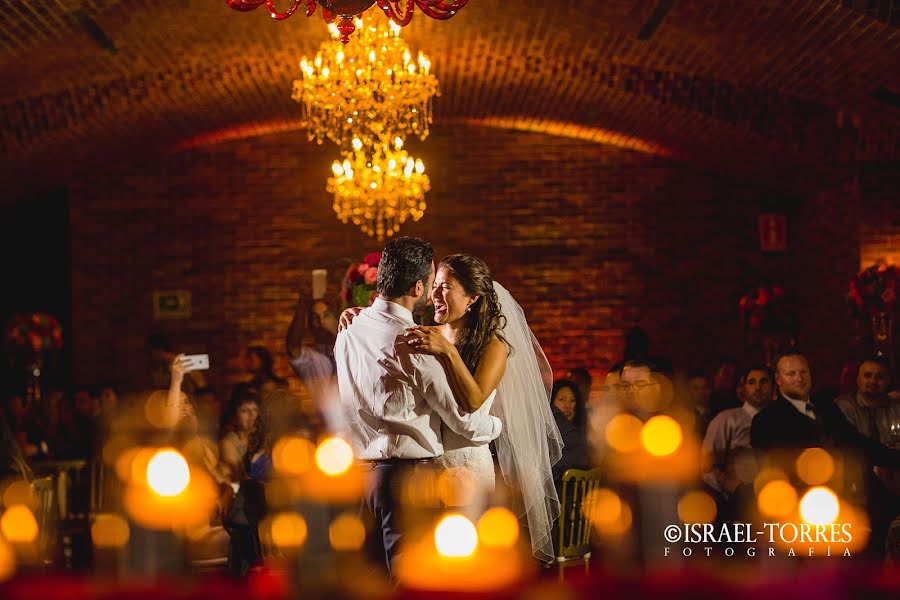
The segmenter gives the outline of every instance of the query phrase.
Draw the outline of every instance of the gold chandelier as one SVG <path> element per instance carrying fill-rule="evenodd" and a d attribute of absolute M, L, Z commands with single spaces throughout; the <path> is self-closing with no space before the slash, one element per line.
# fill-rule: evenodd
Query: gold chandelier
<path fill-rule="evenodd" d="M 334 210 L 343 223 L 351 221 L 369 235 L 381 240 L 394 234 L 410 216 L 416 222 L 423 216 L 426 206 L 424 197 L 431 187 L 422 160 L 415 158 L 402 149 L 404 140 L 397 136 L 392 145 L 379 143 L 367 149 L 359 138 L 354 138 L 351 142 L 353 150 L 345 154 L 343 161 L 335 161 L 332 166 L 333 176 L 327 180 L 327 191 L 334 194 Z"/>
<path fill-rule="evenodd" d="M 344 47 L 339 39 L 341 34 L 333 23 L 329 27 L 334 38 L 323 43 L 313 60 L 304 56 L 300 64 L 302 78 L 295 81 L 292 98 L 301 104 L 301 111 L 309 131 L 309 138 L 320 144 L 327 138 L 347 150 L 354 138 L 360 139 L 365 147 L 370 148 L 378 144 L 388 146 L 396 135 L 405 138 L 413 134 L 424 140 L 427 136 L 432 118 L 432 98 L 439 94 L 437 77 L 430 73 L 430 60 L 420 51 L 414 61 L 408 45 L 399 37 L 400 26 L 389 20 L 389 28 L 364 27 L 361 19 L 355 19 L 360 38 L 353 44 Z"/>

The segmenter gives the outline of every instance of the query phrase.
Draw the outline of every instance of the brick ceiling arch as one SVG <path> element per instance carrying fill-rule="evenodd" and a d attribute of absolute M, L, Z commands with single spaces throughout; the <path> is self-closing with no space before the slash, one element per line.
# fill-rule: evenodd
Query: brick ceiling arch
<path fill-rule="evenodd" d="M 606 1 L 472 0 L 454 19 L 438 23 L 418 13 L 403 34 L 412 47 L 428 53 L 444 93 L 435 103 L 435 119 L 444 124 L 460 122 L 543 131 L 737 168 L 750 164 L 765 169 L 775 165 L 823 167 L 863 160 L 896 161 L 900 114 L 900 9 L 891 0 L 855 1 L 762 0 L 744 3 L 668 0 Z M 289 98 L 300 55 L 312 55 L 327 33 L 320 17 L 297 16 L 275 23 L 262 11 L 235 13 L 220 0 L 161 2 L 154 0 L 25 0 L 8 4 L 0 16 L 0 152 L 8 181 L 39 174 L 63 178 L 82 168 L 96 168 L 115 160 L 143 158 L 192 140 L 213 139 L 221 132 L 252 131 L 271 123 L 298 123 L 299 107 Z"/>

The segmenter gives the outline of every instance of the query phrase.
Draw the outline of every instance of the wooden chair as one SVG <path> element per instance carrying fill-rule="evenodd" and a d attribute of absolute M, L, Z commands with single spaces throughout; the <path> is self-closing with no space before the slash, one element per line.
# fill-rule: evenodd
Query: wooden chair
<path fill-rule="evenodd" d="M 560 502 L 560 514 L 558 524 L 558 538 L 555 542 L 556 546 L 556 556 L 551 565 L 557 566 L 560 581 L 564 580 L 564 572 L 567 567 L 584 564 L 585 573 L 589 572 L 589 563 L 591 555 L 591 523 L 590 518 L 596 491 L 600 487 L 601 469 L 583 470 L 569 469 L 563 475 Z"/>

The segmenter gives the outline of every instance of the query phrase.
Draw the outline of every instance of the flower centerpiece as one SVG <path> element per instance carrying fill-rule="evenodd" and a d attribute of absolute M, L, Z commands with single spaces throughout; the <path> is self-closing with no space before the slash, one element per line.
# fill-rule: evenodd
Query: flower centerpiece
<path fill-rule="evenodd" d="M 63 345 L 62 328 L 58 320 L 54 317 L 45 313 L 16 314 L 9 322 L 5 332 L 5 342 L 8 349 L 12 352 L 18 353 L 23 360 L 27 378 L 26 393 L 29 401 L 39 401 L 41 397 L 41 377 L 44 365 L 45 354 L 61 350 Z"/>
<path fill-rule="evenodd" d="M 351 263 L 348 267 L 343 282 L 341 297 L 344 308 L 356 306 L 369 306 L 377 295 L 376 286 L 378 274 L 378 267 L 381 257 L 381 253 L 375 252 L 366 255 L 360 263 Z"/>
<path fill-rule="evenodd" d="M 861 320 L 871 321 L 874 351 L 876 355 L 892 357 L 893 347 L 892 337 L 893 323 L 893 315 L 897 301 L 897 292 L 900 285 L 900 267 L 883 263 L 878 263 L 860 271 L 849 283 L 848 292 L 846 297 L 851 314 Z"/>
<path fill-rule="evenodd" d="M 763 330 L 774 331 L 782 329 L 785 325 L 786 314 L 784 296 L 784 292 L 779 286 L 761 286 L 756 287 L 753 291 L 742 297 L 739 302 L 739 307 L 744 327 L 751 330 Z"/>
<path fill-rule="evenodd" d="M 37 354 L 62 348 L 62 328 L 58 320 L 52 316 L 44 313 L 16 314 L 8 324 L 5 338 L 7 346 L 11 349 L 27 350 Z"/>
<path fill-rule="evenodd" d="M 779 352 L 795 343 L 791 335 L 794 328 L 792 319 L 788 310 L 784 290 L 778 286 L 760 285 L 738 300 L 741 320 L 749 342 L 753 345 L 760 345 L 767 365 L 771 366 Z"/>
<path fill-rule="evenodd" d="M 896 305 L 898 285 L 900 281 L 900 269 L 895 265 L 880 263 L 862 270 L 849 282 L 847 300 L 852 314 L 857 317 L 872 317 L 882 314 L 892 314 Z"/>
<path fill-rule="evenodd" d="M 342 286 L 341 299 L 344 308 L 355 307 L 368 307 L 378 295 L 376 287 L 378 274 L 378 268 L 381 258 L 381 253 L 376 252 L 366 255 L 362 261 L 358 263 L 351 262 L 346 271 Z M 429 301 L 424 307 L 413 314 L 413 318 L 416 323 L 427 325 L 433 325 L 434 308 L 430 300 L 430 290 L 428 290 L 429 296 Z"/>

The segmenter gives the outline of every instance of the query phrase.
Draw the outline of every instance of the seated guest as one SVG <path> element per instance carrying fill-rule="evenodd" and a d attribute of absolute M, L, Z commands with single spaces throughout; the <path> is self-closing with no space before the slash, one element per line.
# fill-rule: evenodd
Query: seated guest
<path fill-rule="evenodd" d="M 761 365 L 754 365 L 744 371 L 738 379 L 738 394 L 743 400 L 743 405 L 739 408 L 728 409 L 721 412 L 711 421 L 704 437 L 702 447 L 704 458 L 711 467 L 703 476 L 704 483 L 717 493 L 721 501 L 720 506 L 724 508 L 737 509 L 729 501 L 739 485 L 752 481 L 756 468 L 756 462 L 751 449 L 750 431 L 753 418 L 762 409 L 773 401 L 773 377 L 768 367 Z M 735 510 L 726 510 L 728 518 L 735 518 Z"/>
<path fill-rule="evenodd" d="M 554 382 L 551 394 L 551 405 L 560 411 L 569 422 L 578 430 L 584 433 L 586 425 L 586 411 L 585 400 L 575 382 L 567 379 L 562 379 Z"/>
<path fill-rule="evenodd" d="M 246 475 L 244 460 L 251 441 L 251 436 L 258 432 L 257 421 L 259 413 L 259 399 L 255 390 L 239 383 L 235 388 L 232 401 L 229 406 L 228 412 L 224 415 L 224 427 L 219 443 L 219 464 L 217 470 L 221 481 L 234 482 L 240 482 Z"/>
<path fill-rule="evenodd" d="M 731 408 L 739 408 L 742 404 L 736 393 L 737 382 L 736 378 L 737 374 L 737 363 L 733 358 L 727 357 L 723 357 L 720 361 L 719 365 L 712 377 L 712 390 L 710 400 L 709 418 L 712 419 L 721 411 Z"/>
<path fill-rule="evenodd" d="M 576 427 L 571 417 L 562 411 L 555 402 L 551 402 L 551 409 L 564 445 L 561 457 L 551 468 L 555 486 L 561 503 L 563 502 L 562 493 L 562 477 L 568 469 L 577 469 L 586 470 L 592 468 L 590 454 L 584 428 Z M 551 532 L 554 550 L 558 549 L 559 531 L 559 521 L 555 519 Z M 554 384 L 554 391 L 552 396 L 556 398 L 557 387 L 565 391 L 572 382 L 565 380 L 560 380 Z M 581 508 L 571 505 L 566 510 L 577 510 Z M 575 411 L 570 411 L 573 415 Z M 566 518 L 564 514 L 561 518 Z"/>
<path fill-rule="evenodd" d="M 704 372 L 698 370 L 689 373 L 687 379 L 687 389 L 688 405 L 696 420 L 695 430 L 702 439 L 712 418 L 710 402 L 711 404 L 712 388 L 709 379 Z"/>
<path fill-rule="evenodd" d="M 860 363 L 856 375 L 856 392 L 840 395 L 835 402 L 849 422 L 862 434 L 883 444 L 893 443 L 892 437 L 899 435 L 896 428 L 900 421 L 900 403 L 892 401 L 887 392 L 890 384 L 890 371 L 887 361 L 881 357 L 870 357 Z"/>
<path fill-rule="evenodd" d="M 226 416 L 226 427 L 219 444 L 220 457 L 214 473 L 217 479 L 228 485 L 223 487 L 222 508 L 222 523 L 230 537 L 228 563 L 229 572 L 233 575 L 243 576 L 252 568 L 262 563 L 262 550 L 257 526 L 262 513 L 260 488 L 248 479 L 249 459 L 259 451 L 259 438 L 257 424 L 259 412 L 259 399 L 254 390 L 245 385 L 239 385 L 235 388 Z"/>
<path fill-rule="evenodd" d="M 872 528 L 869 551 L 882 553 L 888 525 L 897 513 L 900 503 L 874 474 L 873 465 L 895 468 L 900 467 L 900 450 L 890 449 L 858 432 L 833 403 L 814 404 L 810 398 L 812 380 L 807 359 L 802 353 L 793 350 L 777 358 L 775 380 L 779 390 L 777 399 L 757 414 L 751 423 L 751 444 L 755 450 L 775 450 L 788 451 L 772 458 L 779 458 L 784 471 L 791 473 L 797 453 L 809 447 L 821 447 L 841 454 L 843 458 L 860 461 L 862 481 L 850 483 L 846 489 L 863 488 Z M 856 471 L 846 470 L 848 474 Z"/>

